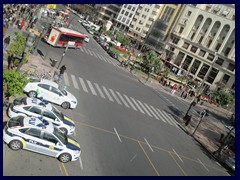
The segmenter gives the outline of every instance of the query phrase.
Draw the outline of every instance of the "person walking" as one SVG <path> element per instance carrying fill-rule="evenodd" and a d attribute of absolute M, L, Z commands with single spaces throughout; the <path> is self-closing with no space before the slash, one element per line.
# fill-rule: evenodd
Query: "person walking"
<path fill-rule="evenodd" d="M 6 49 L 7 48 L 9 44 L 11 39 L 10 40 L 10 36 L 7 36 L 4 40 L 4 49 Z"/>
<path fill-rule="evenodd" d="M 172 88 L 171 92 L 172 96 L 176 91 L 177 89 L 177 85 L 175 83 L 174 86 Z"/>
<path fill-rule="evenodd" d="M 64 66 L 61 66 L 59 73 L 58 82 L 61 82 L 62 78 L 62 76 L 64 73 L 66 69 L 66 65 L 62 65 Z"/>

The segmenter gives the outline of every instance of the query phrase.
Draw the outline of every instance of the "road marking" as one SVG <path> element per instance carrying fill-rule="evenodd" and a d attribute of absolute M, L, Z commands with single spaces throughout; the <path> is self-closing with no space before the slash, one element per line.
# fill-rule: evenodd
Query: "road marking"
<path fill-rule="evenodd" d="M 62 174 L 63 175 L 64 175 L 62 169 L 60 165 L 60 163 L 58 164 L 59 166 L 59 168 Z"/>
<path fill-rule="evenodd" d="M 69 80 L 67 74 L 68 73 L 64 73 L 63 75 L 65 84 L 68 86 L 70 86 Z"/>
<path fill-rule="evenodd" d="M 94 84 L 98 91 L 100 95 L 104 100 L 105 98 L 105 97 L 102 91 L 97 83 L 94 83 Z"/>
<path fill-rule="evenodd" d="M 176 160 L 173 156 L 171 152 L 168 152 L 177 165 L 181 170 L 186 177 L 187 175 L 185 172 Z"/>
<path fill-rule="evenodd" d="M 153 116 L 157 119 L 159 119 L 149 106 L 145 103 L 144 103 L 146 107 L 147 107 L 151 114 L 152 112 Z"/>
<path fill-rule="evenodd" d="M 160 118 L 159 121 L 161 118 L 162 121 L 166 123 L 166 121 L 162 119 L 162 117 L 161 116 L 155 108 L 151 105 L 150 106 L 153 110 L 158 116 Z"/>
<path fill-rule="evenodd" d="M 73 132 L 73 133 L 76 138 L 76 131 Z"/>
<path fill-rule="evenodd" d="M 83 170 L 83 166 L 81 158 L 81 157 L 80 155 L 79 160 L 81 170 Z"/>
<path fill-rule="evenodd" d="M 140 142 L 138 141 L 139 144 L 144 153 L 148 160 L 151 165 L 158 176 L 160 176 L 157 170 L 152 162 L 143 148 Z"/>
<path fill-rule="evenodd" d="M 100 58 L 98 59 L 102 59 L 99 54 L 95 54 Z"/>
<path fill-rule="evenodd" d="M 200 159 L 197 160 L 201 163 L 199 164 L 203 164 L 202 165 L 207 171 L 209 171 L 207 167 L 200 161 Z"/>
<path fill-rule="evenodd" d="M 77 89 L 79 89 L 76 79 L 74 75 L 71 75 L 71 76 L 73 83 L 74 87 Z"/>
<path fill-rule="evenodd" d="M 146 114 L 144 112 L 135 100 L 134 98 L 130 97 L 130 98 L 134 103 L 140 111 L 141 113 Z"/>
<path fill-rule="evenodd" d="M 183 163 L 184 163 L 182 159 L 180 157 L 176 152 L 174 149 L 172 149 L 177 156 L 182 162 Z"/>
<path fill-rule="evenodd" d="M 130 161 L 131 162 L 136 158 L 137 154 L 136 153 Z"/>
<path fill-rule="evenodd" d="M 87 49 L 90 55 L 93 56 L 93 55 L 89 49 Z"/>
<path fill-rule="evenodd" d="M 145 141 L 151 150 L 153 152 L 154 152 L 152 148 L 146 139 L 145 137 L 144 139 Z"/>
<path fill-rule="evenodd" d="M 124 94 L 123 96 L 124 96 L 132 108 L 136 111 L 137 111 L 136 107 L 134 106 L 128 97 Z"/>
<path fill-rule="evenodd" d="M 97 94 L 90 81 L 88 80 L 87 79 L 88 86 L 89 86 L 91 91 L 93 95 L 97 96 Z"/>
<path fill-rule="evenodd" d="M 164 110 L 163 113 L 168 120 L 173 124 L 176 126 L 177 126 L 174 122 L 173 123 L 170 117 L 169 119 L 169 116 Z"/>
<path fill-rule="evenodd" d="M 116 129 L 114 127 L 114 130 L 120 142 L 122 142 L 120 137 Z"/>
<path fill-rule="evenodd" d="M 99 55 L 102 57 L 102 61 L 103 59 L 106 63 L 107 62 L 103 55 Z"/>
<path fill-rule="evenodd" d="M 130 108 L 130 107 L 126 102 L 122 96 L 117 90 L 116 92 L 120 98 L 122 102 L 123 102 L 126 107 Z"/>
<path fill-rule="evenodd" d="M 92 51 L 93 55 L 97 58 L 98 58 L 94 51 Z"/>
<path fill-rule="evenodd" d="M 147 113 L 151 118 L 152 116 L 149 112 L 141 102 L 142 101 L 137 100 L 140 105 L 145 111 L 146 113 L 147 111 Z"/>
<path fill-rule="evenodd" d="M 174 118 L 171 114 L 168 114 L 170 119 L 172 119 L 172 121 L 177 128 L 179 128 L 178 124 L 179 126 L 179 124 Z"/>
<path fill-rule="evenodd" d="M 109 89 L 110 91 L 117 102 L 118 104 L 122 105 L 122 104 L 114 92 L 110 87 Z"/>
<path fill-rule="evenodd" d="M 80 47 L 79 49 L 83 52 L 84 52 L 82 48 L 84 47 Z"/>
<path fill-rule="evenodd" d="M 110 101 L 114 102 L 114 101 L 105 87 L 106 86 L 102 86 L 105 93 Z"/>
<path fill-rule="evenodd" d="M 89 54 L 86 48 L 84 46 L 83 48 L 85 52 L 85 53 Z"/>
<path fill-rule="evenodd" d="M 80 83 L 84 91 L 88 93 L 88 91 L 83 79 L 79 77 Z"/>
<path fill-rule="evenodd" d="M 173 124 L 170 122 L 168 121 L 170 120 L 166 119 L 165 115 L 161 112 L 163 111 L 160 111 L 157 107 L 157 110 L 166 121 L 171 125 Z M 163 120 L 163 119 L 162 118 L 162 120 Z"/>
<path fill-rule="evenodd" d="M 68 175 L 68 173 L 64 164 L 62 163 L 61 163 L 63 168 L 66 175 L 67 177 Z"/>

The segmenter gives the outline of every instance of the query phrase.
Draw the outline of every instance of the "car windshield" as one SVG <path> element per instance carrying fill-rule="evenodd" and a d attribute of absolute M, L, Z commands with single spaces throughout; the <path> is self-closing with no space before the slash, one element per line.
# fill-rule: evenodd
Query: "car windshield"
<path fill-rule="evenodd" d="M 60 93 L 65 94 L 63 95 L 67 96 L 67 92 L 63 89 L 65 88 L 61 86 L 60 85 L 58 89 L 62 92 Z"/>
<path fill-rule="evenodd" d="M 57 109 L 53 106 L 53 109 L 52 110 L 55 115 L 62 121 L 63 121 L 64 117 L 62 113 Z"/>
<path fill-rule="evenodd" d="M 18 105 L 25 104 L 26 105 L 27 104 L 26 99 L 28 98 L 24 97 L 20 97 L 22 98 L 16 98 L 13 102 L 14 105 Z"/>
<path fill-rule="evenodd" d="M 17 126 L 23 126 L 23 122 L 24 118 L 23 116 L 16 116 L 18 117 L 14 117 L 9 120 L 8 125 L 9 128 Z"/>
<path fill-rule="evenodd" d="M 53 133 L 62 143 L 66 145 L 68 141 L 67 140 L 67 135 L 60 130 L 56 127 L 54 127 L 54 132 Z"/>

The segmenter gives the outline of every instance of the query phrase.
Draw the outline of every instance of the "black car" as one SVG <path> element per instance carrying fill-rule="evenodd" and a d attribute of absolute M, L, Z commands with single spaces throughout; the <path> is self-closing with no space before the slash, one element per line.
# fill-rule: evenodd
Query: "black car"
<path fill-rule="evenodd" d="M 110 50 L 108 52 L 111 57 L 117 60 L 119 60 L 118 55 L 114 52 Z"/>

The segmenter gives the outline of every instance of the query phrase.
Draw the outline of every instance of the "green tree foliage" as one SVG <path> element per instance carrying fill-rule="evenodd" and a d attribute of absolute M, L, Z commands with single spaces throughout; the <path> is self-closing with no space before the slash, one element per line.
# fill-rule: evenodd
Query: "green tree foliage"
<path fill-rule="evenodd" d="M 145 55 L 143 57 L 143 65 L 148 68 L 150 68 L 154 67 L 155 61 L 159 59 L 157 56 L 156 52 L 152 50 L 148 51 L 147 51 Z"/>
<path fill-rule="evenodd" d="M 125 46 L 129 44 L 130 43 L 130 39 L 122 34 L 118 34 L 116 38 L 118 42 L 119 42 L 123 45 Z"/>
<path fill-rule="evenodd" d="M 12 96 L 19 95 L 23 94 L 23 89 L 29 81 L 27 77 L 21 75 L 21 74 L 18 70 L 18 72 L 11 70 L 4 69 L 3 75 L 4 81 L 3 79 L 4 90 L 4 94 L 8 97 Z"/>
<path fill-rule="evenodd" d="M 218 90 L 212 91 L 212 99 L 222 106 L 226 106 L 226 105 L 230 104 L 230 105 L 234 103 L 234 96 L 230 93 L 226 92 L 225 90 L 221 89 L 222 90 Z"/>
<path fill-rule="evenodd" d="M 25 48 L 25 46 L 27 38 L 21 34 L 20 33 L 16 33 L 15 37 L 11 43 L 9 45 L 7 49 L 8 56 L 21 56 Z M 27 59 L 29 55 L 29 52 L 28 54 L 24 56 L 23 63 L 26 63 L 27 61 Z"/>

